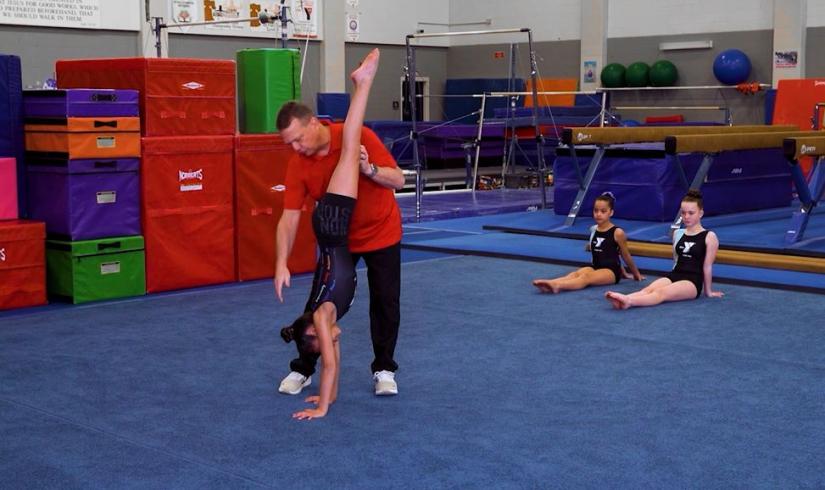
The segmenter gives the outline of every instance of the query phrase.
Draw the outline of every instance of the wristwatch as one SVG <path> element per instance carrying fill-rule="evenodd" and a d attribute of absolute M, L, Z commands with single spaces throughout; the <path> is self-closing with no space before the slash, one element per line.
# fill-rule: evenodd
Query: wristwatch
<path fill-rule="evenodd" d="M 374 163 L 370 163 L 370 172 L 368 175 L 369 178 L 372 178 L 376 176 L 378 172 L 378 168 Z"/>

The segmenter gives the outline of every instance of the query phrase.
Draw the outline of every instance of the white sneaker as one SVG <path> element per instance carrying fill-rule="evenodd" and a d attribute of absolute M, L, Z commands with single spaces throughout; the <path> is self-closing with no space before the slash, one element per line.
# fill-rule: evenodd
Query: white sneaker
<path fill-rule="evenodd" d="M 281 382 L 278 391 L 283 394 L 296 395 L 300 393 L 302 389 L 310 385 L 311 385 L 311 376 L 307 377 L 295 371 L 291 371 Z"/>
<path fill-rule="evenodd" d="M 381 396 L 394 395 L 398 395 L 398 389 L 397 384 L 394 378 L 395 373 L 390 371 L 382 370 L 384 371 L 375 372 L 373 377 L 375 382 L 375 395 Z"/>

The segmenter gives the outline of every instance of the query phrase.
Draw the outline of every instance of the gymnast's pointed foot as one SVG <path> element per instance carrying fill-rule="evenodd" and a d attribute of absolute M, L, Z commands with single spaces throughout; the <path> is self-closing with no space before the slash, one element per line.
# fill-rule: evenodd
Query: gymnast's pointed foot
<path fill-rule="evenodd" d="M 359 67 L 354 70 L 351 75 L 352 81 L 357 85 L 372 82 L 376 74 L 379 65 L 380 53 L 378 48 L 375 48 L 363 59 Z"/>

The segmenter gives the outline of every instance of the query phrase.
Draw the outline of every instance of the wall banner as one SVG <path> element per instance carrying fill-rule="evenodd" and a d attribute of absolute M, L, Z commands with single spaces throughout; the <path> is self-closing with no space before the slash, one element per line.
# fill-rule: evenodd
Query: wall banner
<path fill-rule="evenodd" d="M 101 28 L 100 0 L 0 0 L 0 24 L 6 24 L 76 28 Z"/>

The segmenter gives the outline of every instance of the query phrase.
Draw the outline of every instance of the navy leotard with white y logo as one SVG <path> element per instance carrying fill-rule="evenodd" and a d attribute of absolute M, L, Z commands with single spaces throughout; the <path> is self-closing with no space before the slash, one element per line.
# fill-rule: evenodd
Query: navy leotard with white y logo
<path fill-rule="evenodd" d="M 614 273 L 615 279 L 615 283 L 619 283 L 622 275 L 622 268 L 620 258 L 621 252 L 615 237 L 616 225 L 605 231 L 599 231 L 594 227 L 591 234 L 590 247 L 592 258 L 592 266 L 595 270 L 604 269 L 609 269 Z"/>
<path fill-rule="evenodd" d="M 675 244 L 674 249 L 676 261 L 672 270 L 667 276 L 672 282 L 676 282 L 680 280 L 686 280 L 692 282 L 696 288 L 697 292 L 696 297 L 698 298 L 702 291 L 704 278 L 704 263 L 707 251 L 706 240 L 709 230 L 703 230 L 702 232 L 692 235 L 683 234 Z"/>

